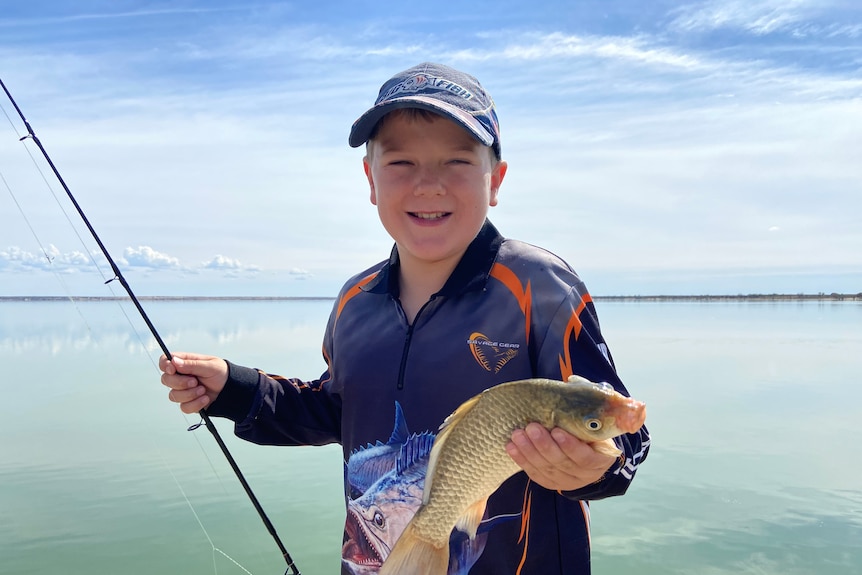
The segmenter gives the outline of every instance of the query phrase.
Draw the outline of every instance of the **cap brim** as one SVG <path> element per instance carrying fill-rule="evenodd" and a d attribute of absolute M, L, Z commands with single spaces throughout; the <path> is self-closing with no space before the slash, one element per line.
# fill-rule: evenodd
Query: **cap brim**
<path fill-rule="evenodd" d="M 475 117 L 460 109 L 435 99 L 421 96 L 412 96 L 393 99 L 373 107 L 364 114 L 354 123 L 349 136 L 349 146 L 358 147 L 368 141 L 374 128 L 383 116 L 397 109 L 410 108 L 417 108 L 427 110 L 439 114 L 452 120 L 461 125 L 466 129 L 483 144 L 487 146 L 494 146 L 494 137 Z"/>

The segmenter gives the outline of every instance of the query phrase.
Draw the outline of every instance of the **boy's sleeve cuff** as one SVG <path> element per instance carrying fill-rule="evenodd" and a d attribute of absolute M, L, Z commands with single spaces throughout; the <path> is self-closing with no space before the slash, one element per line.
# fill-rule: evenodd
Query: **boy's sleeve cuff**
<path fill-rule="evenodd" d="M 216 399 L 206 410 L 207 414 L 211 416 L 225 417 L 239 423 L 247 418 L 257 396 L 259 387 L 259 373 L 256 369 L 240 366 L 225 360 L 228 367 L 228 378 L 224 387 Z"/>

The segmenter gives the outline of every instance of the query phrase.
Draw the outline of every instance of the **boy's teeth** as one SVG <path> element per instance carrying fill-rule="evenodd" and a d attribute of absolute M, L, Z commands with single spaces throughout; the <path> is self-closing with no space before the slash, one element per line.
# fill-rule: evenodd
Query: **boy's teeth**
<path fill-rule="evenodd" d="M 444 216 L 446 214 L 443 212 L 437 212 L 433 213 L 415 213 L 415 216 L 424 219 L 436 219 Z"/>

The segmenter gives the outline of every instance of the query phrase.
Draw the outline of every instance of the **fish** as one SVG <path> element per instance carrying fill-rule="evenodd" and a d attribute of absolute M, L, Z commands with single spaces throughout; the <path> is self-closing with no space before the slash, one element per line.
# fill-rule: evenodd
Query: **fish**
<path fill-rule="evenodd" d="M 360 497 L 379 478 L 393 470 L 396 466 L 402 446 L 410 441 L 411 435 L 401 405 L 396 400 L 394 427 L 390 436 L 386 443 L 378 441 L 374 444 L 368 444 L 353 451 L 345 464 L 346 484 L 348 488 L 348 497 L 354 499 Z M 427 434 L 433 442 L 433 434 Z"/>
<path fill-rule="evenodd" d="M 514 431 L 535 421 L 548 429 L 559 427 L 589 444 L 598 452 L 617 457 L 622 453 L 612 439 L 625 433 L 635 433 L 643 426 L 646 415 L 645 404 L 619 393 L 608 383 L 596 383 L 575 375 L 564 381 L 536 378 L 503 383 L 490 388 L 465 401 L 442 424 L 432 447 L 427 468 L 421 504 L 395 544 L 379 571 L 379 575 L 443 575 L 447 572 L 450 535 L 453 529 L 459 529 L 474 538 L 485 511 L 487 499 L 507 479 L 521 470 L 504 449 Z"/>
<path fill-rule="evenodd" d="M 345 466 L 349 488 L 347 503 L 346 537 L 342 549 L 342 570 L 353 575 L 369 575 L 376 574 L 398 537 L 421 504 L 427 465 L 435 437 L 431 432 L 411 433 L 399 403 L 395 402 L 395 426 L 387 443 L 379 442 L 354 450 Z M 466 574 L 484 549 L 485 538 L 481 535 L 471 539 L 456 529 L 452 535 L 450 563 L 455 564 L 449 570 L 452 575 Z"/>
<path fill-rule="evenodd" d="M 426 468 L 434 436 L 412 435 L 405 444 L 398 457 L 395 467 L 370 486 L 361 497 L 348 500 L 346 528 L 347 539 L 342 546 L 342 563 L 344 568 L 355 575 L 373 574 L 387 557 L 396 540 L 421 504 Z"/>

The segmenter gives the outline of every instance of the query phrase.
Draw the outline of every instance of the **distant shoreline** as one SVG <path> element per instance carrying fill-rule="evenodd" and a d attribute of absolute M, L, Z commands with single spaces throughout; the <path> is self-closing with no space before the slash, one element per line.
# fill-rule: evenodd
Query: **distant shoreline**
<path fill-rule="evenodd" d="M 862 301 L 862 292 L 855 294 L 824 293 L 812 294 L 749 294 L 727 295 L 618 295 L 591 296 L 597 301 L 654 302 L 692 302 L 729 302 L 733 301 L 758 302 L 828 301 Z M 158 301 L 171 302 L 194 301 L 334 301 L 336 297 L 324 296 L 138 296 L 138 301 Z M 17 302 L 86 301 L 127 301 L 131 299 L 126 296 L 0 296 L 0 302 Z"/>

